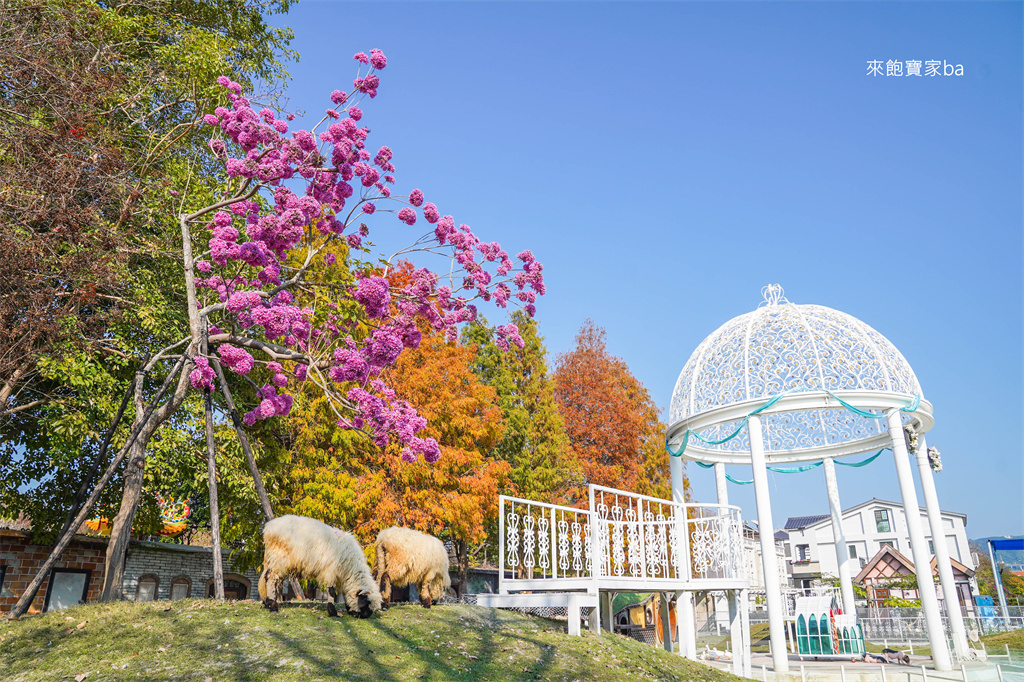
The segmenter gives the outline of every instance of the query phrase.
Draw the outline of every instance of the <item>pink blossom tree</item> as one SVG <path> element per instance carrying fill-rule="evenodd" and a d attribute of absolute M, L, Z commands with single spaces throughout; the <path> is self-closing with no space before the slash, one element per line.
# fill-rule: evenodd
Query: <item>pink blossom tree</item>
<path fill-rule="evenodd" d="M 243 425 L 289 414 L 292 402 L 289 386 L 310 381 L 328 398 L 339 425 L 362 431 L 380 447 L 396 441 L 407 461 L 436 461 L 440 454 L 436 440 L 416 435 L 427 425 L 412 406 L 398 399 L 380 375 L 405 349 L 418 347 L 417 315 L 453 340 L 461 323 L 476 321 L 479 302 L 522 306 L 532 317 L 537 296 L 544 293 L 542 267 L 528 250 L 512 257 L 496 242 L 482 242 L 469 227 L 444 214 L 416 188 L 404 196 L 392 195 L 395 167 L 390 147 L 370 148 L 361 105 L 376 96 L 387 60 L 380 50 L 354 55 L 360 67 L 351 92 L 334 91 L 324 117 L 310 130 L 289 131 L 293 116 L 254 107 L 236 82 L 220 77 L 229 104 L 202 118 L 213 131 L 208 148 L 224 166 L 227 178 L 222 199 L 178 218 L 182 236 L 182 262 L 187 300 L 188 335 L 150 357 L 139 374 L 165 372 L 162 386 L 146 401 L 140 380 L 135 383 L 135 418 L 131 434 L 10 615 L 16 618 L 27 610 L 32 596 L 93 507 L 101 491 L 126 456 L 125 490 L 108 545 L 104 599 L 119 599 L 124 557 L 142 486 L 146 444 L 160 426 L 180 407 L 189 389 L 205 392 L 213 527 L 217 530 L 215 472 L 210 395 L 216 389 L 223 394 L 267 517 L 273 516 Z M 387 225 L 390 219 L 411 227 L 423 220 L 428 232 L 383 262 L 383 272 L 356 261 L 372 223 Z M 335 268 L 349 275 L 351 286 L 333 290 L 333 297 L 320 309 L 297 304 L 317 268 Z M 415 270 L 408 284 L 393 288 L 386 276 L 393 259 L 423 252 L 443 256 L 450 262 L 443 275 L 426 268 Z M 261 364 L 272 379 L 256 387 L 257 402 L 237 410 L 227 375 L 246 377 Z M 515 324 L 496 327 L 494 340 L 502 348 L 523 344 Z"/>

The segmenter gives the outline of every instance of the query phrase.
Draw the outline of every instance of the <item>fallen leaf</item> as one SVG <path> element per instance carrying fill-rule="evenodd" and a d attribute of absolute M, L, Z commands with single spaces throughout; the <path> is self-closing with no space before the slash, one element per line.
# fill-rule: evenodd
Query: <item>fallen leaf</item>
<path fill-rule="evenodd" d="M 75 682 L 83 682 L 86 678 L 88 674 L 89 673 L 78 674 L 75 678 Z"/>
<path fill-rule="evenodd" d="M 83 629 L 86 625 L 87 621 L 83 621 L 77 625 L 77 629 Z"/>

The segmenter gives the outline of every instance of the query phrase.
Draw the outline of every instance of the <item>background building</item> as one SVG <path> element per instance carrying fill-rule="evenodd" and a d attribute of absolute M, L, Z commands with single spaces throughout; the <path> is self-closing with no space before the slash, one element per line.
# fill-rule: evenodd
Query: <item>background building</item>
<path fill-rule="evenodd" d="M 857 574 L 885 546 L 891 547 L 904 556 L 911 556 L 909 534 L 902 504 L 886 500 L 872 499 L 842 511 L 842 522 L 850 558 L 857 560 L 850 574 Z M 838 567 L 831 518 L 827 513 L 813 516 L 792 517 L 787 520 L 785 530 L 789 535 L 786 549 L 789 559 L 789 573 L 795 587 L 810 587 L 813 581 L 823 576 L 838 577 Z M 941 511 L 944 537 L 951 558 L 973 572 L 976 566 L 972 558 L 966 533 L 967 515 L 957 512 Z M 934 555 L 934 542 L 927 519 L 923 519 L 930 553 Z M 972 592 L 978 591 L 972 577 L 971 582 Z M 922 518 L 926 511 L 921 507 Z"/>

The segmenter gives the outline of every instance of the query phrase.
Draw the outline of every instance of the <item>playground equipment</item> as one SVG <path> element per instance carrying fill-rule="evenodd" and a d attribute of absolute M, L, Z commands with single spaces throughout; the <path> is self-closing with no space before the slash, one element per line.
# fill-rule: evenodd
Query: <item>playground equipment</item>
<path fill-rule="evenodd" d="M 831 596 L 796 597 L 795 626 L 797 653 L 803 656 L 840 656 L 847 658 L 851 655 L 862 654 L 866 652 L 862 628 L 856 621 L 856 615 L 843 613 Z"/>

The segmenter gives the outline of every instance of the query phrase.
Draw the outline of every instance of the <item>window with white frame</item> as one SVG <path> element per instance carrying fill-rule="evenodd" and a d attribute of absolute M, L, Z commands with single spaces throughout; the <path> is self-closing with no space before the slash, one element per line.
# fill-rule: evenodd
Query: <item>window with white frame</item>
<path fill-rule="evenodd" d="M 857 549 L 856 545 L 852 544 L 848 544 L 849 558 L 854 559 L 858 557 Z"/>

